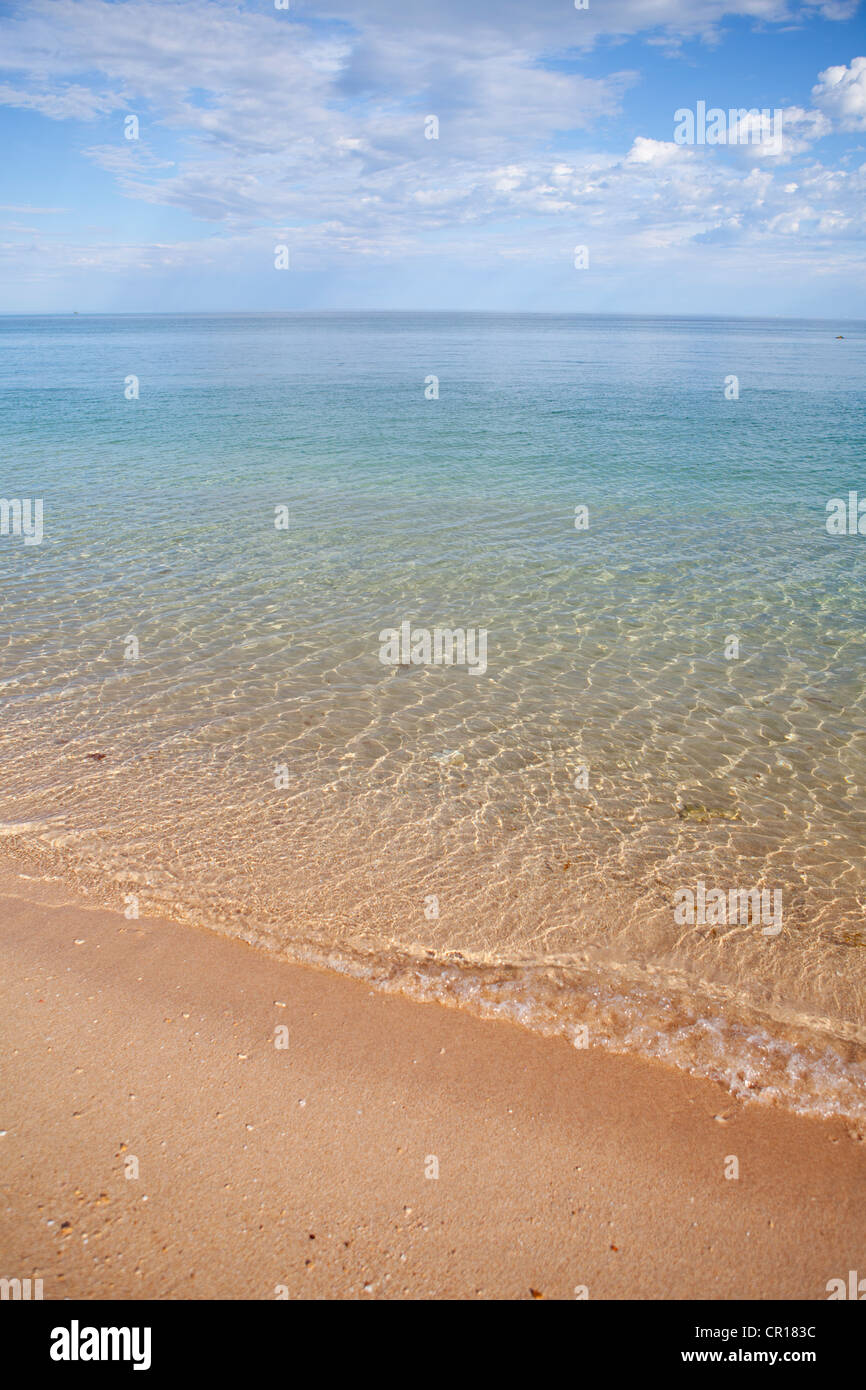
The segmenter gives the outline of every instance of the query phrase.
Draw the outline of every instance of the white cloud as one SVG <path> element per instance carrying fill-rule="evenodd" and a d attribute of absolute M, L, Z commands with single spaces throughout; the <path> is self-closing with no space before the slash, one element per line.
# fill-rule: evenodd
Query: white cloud
<path fill-rule="evenodd" d="M 0 83 L 0 104 L 35 110 L 55 120 L 75 119 L 89 121 L 123 107 L 125 103 L 119 95 L 112 93 L 97 93 L 85 87 L 75 84 L 55 90 L 32 91 L 14 87 L 6 83 Z"/>
<path fill-rule="evenodd" d="M 741 119 L 735 119 L 728 133 L 727 146 L 745 161 L 771 161 L 785 163 L 809 150 L 813 143 L 832 132 L 831 122 L 822 112 L 795 106 L 788 106 L 778 109 L 748 113 Z"/>
<path fill-rule="evenodd" d="M 676 160 L 681 160 L 689 157 L 690 151 L 684 147 L 673 142 L 665 142 L 645 137 L 637 136 L 625 160 L 626 164 L 640 164 L 667 165 Z"/>
<path fill-rule="evenodd" d="M 586 148 L 600 124 L 620 114 L 624 95 L 639 78 L 631 69 L 593 78 L 553 61 L 552 54 L 639 32 L 672 44 L 692 35 L 713 36 L 726 13 L 770 23 L 790 20 L 804 11 L 790 0 L 608 0 L 576 12 L 567 0 L 476 0 L 369 0 L 318 0 L 314 13 L 241 9 L 235 0 L 134 0 L 134 4 L 89 0 L 30 0 L 13 22 L 0 23 L 6 84 L 0 85 L 0 103 L 29 107 L 54 118 L 89 120 L 133 110 L 141 120 L 141 140 L 124 141 L 120 116 L 114 144 L 103 130 L 88 153 L 127 197 L 194 215 L 218 228 L 217 236 L 170 245 L 51 245 L 54 265 L 93 266 L 110 273 L 193 265 L 233 269 L 271 261 L 276 228 L 290 242 L 294 267 L 322 269 L 357 259 L 454 255 L 470 265 L 495 259 L 554 261 L 583 239 L 593 246 L 593 264 L 615 265 L 643 255 L 697 254 L 702 246 L 743 247 L 769 263 L 798 241 L 804 256 L 819 242 L 842 245 L 863 232 L 863 176 L 814 164 L 777 180 L 776 167 L 801 159 L 835 120 L 858 122 L 866 59 L 819 74 L 814 110 L 785 106 L 781 150 L 767 143 L 690 148 L 636 133 L 615 152 Z M 424 139 L 424 119 L 432 112 L 440 118 L 439 140 Z"/>
<path fill-rule="evenodd" d="M 812 88 L 812 95 L 816 105 L 835 119 L 845 131 L 866 129 L 866 57 L 854 57 L 850 66 L 832 66 L 820 73 L 818 83 Z"/>

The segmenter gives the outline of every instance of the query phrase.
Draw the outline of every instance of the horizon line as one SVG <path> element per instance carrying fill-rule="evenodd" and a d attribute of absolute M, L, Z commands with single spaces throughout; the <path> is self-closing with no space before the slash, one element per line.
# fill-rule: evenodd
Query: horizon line
<path fill-rule="evenodd" d="M 695 320 L 715 319 L 720 321 L 845 323 L 866 324 L 866 317 L 761 314 L 603 311 L 494 309 L 395 309 L 341 308 L 337 309 L 223 310 L 129 310 L 95 311 L 62 310 L 46 311 L 0 311 L 0 319 L 149 317 L 265 317 L 362 315 L 366 316 L 409 315 L 436 317 L 453 316 L 547 318 L 581 318 Z"/>

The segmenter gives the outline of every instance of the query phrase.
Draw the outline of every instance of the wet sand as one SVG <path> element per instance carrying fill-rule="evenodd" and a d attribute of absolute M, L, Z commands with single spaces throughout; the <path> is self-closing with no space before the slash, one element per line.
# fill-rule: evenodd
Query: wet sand
<path fill-rule="evenodd" d="M 133 920 L 70 898 L 60 887 L 9 876 L 0 885 L 0 973 L 3 979 L 0 1260 L 4 1277 L 43 1278 L 44 1298 L 569 1298 L 585 1288 L 590 1299 L 826 1299 L 826 1282 L 862 1265 L 866 1231 L 866 1141 L 850 1123 L 799 1118 L 775 1108 L 735 1101 L 722 1087 L 643 1060 L 575 1048 L 504 1023 L 373 991 L 356 980 L 283 962 L 226 937 L 157 919 Z"/>

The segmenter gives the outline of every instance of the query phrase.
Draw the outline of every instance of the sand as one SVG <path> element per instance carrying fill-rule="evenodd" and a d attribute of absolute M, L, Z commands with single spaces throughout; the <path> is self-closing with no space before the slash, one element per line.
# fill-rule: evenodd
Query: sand
<path fill-rule="evenodd" d="M 351 978 L 287 963 L 217 934 L 156 919 L 130 920 L 24 878 L 8 877 L 0 886 L 3 1060 L 0 1153 L 0 1274 L 43 1279 L 44 1298 L 304 1298 L 573 1299 L 584 1288 L 590 1299 L 827 1298 L 826 1282 L 862 1265 L 866 1231 L 866 1141 L 844 1121 L 804 1119 L 774 1108 L 735 1101 L 722 1087 L 643 1060 L 575 1048 L 504 1023 L 375 991 Z M 275 1047 L 276 1028 L 288 1028 L 288 1048 Z M 731 1155 L 738 1160 L 739 1178 L 724 1177 Z"/>

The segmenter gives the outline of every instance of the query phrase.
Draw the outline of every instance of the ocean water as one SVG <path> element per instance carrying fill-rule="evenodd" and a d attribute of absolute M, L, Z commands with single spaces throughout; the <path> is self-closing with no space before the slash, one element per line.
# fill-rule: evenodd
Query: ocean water
<path fill-rule="evenodd" d="M 284 955 L 360 975 L 378 986 L 509 1018 L 584 1045 L 638 1052 L 722 1081 L 737 1094 L 866 1122 L 866 693 L 866 535 L 828 535 L 826 502 L 866 488 L 866 324 L 793 321 L 381 313 L 371 314 L 0 318 L 0 490 L 6 499 L 43 499 L 43 540 L 0 535 L 0 825 L 4 855 L 35 874 L 72 881 L 99 902 L 218 929 Z M 380 633 L 406 622 L 418 629 L 485 629 L 487 666 L 382 663 Z M 700 889 L 779 892 L 779 918 L 683 921 L 675 906 Z"/>

